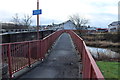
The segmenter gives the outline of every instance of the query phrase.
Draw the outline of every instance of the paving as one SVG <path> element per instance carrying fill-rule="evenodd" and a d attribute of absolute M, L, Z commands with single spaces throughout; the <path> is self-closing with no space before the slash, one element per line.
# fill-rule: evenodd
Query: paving
<path fill-rule="evenodd" d="M 49 54 L 46 59 L 35 68 L 30 71 L 29 72 L 24 74 L 24 75 L 20 77 L 21 79 L 24 78 L 81 78 L 81 75 L 79 75 L 80 71 L 80 67 L 78 66 L 80 66 L 79 62 L 80 60 L 76 50 L 75 51 L 75 47 L 69 34 L 65 33 L 63 33 L 57 40 L 53 47 L 49 53 Z"/>

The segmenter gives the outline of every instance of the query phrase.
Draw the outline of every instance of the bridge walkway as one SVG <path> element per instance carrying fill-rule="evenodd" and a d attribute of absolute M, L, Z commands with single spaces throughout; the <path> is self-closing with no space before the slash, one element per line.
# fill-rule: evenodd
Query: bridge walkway
<path fill-rule="evenodd" d="M 49 53 L 49 54 L 46 59 L 35 68 L 22 76 L 19 78 L 81 78 L 81 75 L 79 74 L 80 70 L 80 66 L 81 66 L 79 62 L 80 60 L 80 59 L 75 48 L 75 47 L 69 34 L 65 33 L 63 33 L 57 40 L 54 45 L 52 49 Z"/>

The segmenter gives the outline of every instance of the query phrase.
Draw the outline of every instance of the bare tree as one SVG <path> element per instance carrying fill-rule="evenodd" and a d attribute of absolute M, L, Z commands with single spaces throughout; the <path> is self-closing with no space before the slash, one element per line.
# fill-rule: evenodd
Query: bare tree
<path fill-rule="evenodd" d="M 16 12 L 15 16 L 13 16 L 11 21 L 18 25 L 22 25 L 26 27 L 29 27 L 30 26 L 32 22 L 31 17 L 32 19 L 32 16 L 26 15 L 24 15 L 24 17 L 20 19 L 17 13 Z"/>
<path fill-rule="evenodd" d="M 32 22 L 31 17 L 32 19 L 32 16 L 26 15 L 24 15 L 24 18 L 22 20 L 22 24 L 27 27 L 29 27 L 30 26 Z"/>
<path fill-rule="evenodd" d="M 18 16 L 18 13 L 16 13 L 15 16 L 13 16 L 11 21 L 18 25 L 20 24 L 20 20 Z"/>
<path fill-rule="evenodd" d="M 81 28 L 86 25 L 89 21 L 88 19 L 83 18 L 78 15 L 80 14 L 75 14 L 69 17 L 69 18 L 76 26 L 76 28 Z"/>

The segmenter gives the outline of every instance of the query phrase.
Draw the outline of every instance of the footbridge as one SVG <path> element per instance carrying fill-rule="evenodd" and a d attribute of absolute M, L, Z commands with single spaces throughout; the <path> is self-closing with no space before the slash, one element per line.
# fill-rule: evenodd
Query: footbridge
<path fill-rule="evenodd" d="M 2 66 L 6 65 L 8 66 L 8 70 L 6 70 L 6 69 L 2 71 L 2 74 L 3 76 L 5 72 L 7 74 L 7 78 L 15 78 L 19 80 L 19 79 L 30 78 L 73 78 L 87 79 L 92 80 L 90 79 L 100 80 L 104 80 L 104 78 L 101 72 L 92 56 L 88 50 L 85 43 L 82 38 L 79 37 L 74 31 L 70 30 L 59 30 L 49 35 L 41 40 L 26 41 L 22 42 L 8 43 L 4 44 L 0 44 L 1 47 L 2 45 L 2 52 L 1 50 L 2 58 Z M 4 75 L 3 78 L 5 77 Z"/>

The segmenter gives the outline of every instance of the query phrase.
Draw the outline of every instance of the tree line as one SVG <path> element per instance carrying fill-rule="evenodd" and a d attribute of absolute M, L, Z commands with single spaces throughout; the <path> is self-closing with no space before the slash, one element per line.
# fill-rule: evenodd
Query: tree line
<path fill-rule="evenodd" d="M 69 20 L 73 22 L 75 25 L 77 30 L 79 27 L 81 29 L 87 24 L 89 23 L 89 20 L 83 17 L 82 17 L 78 14 L 74 14 L 70 16 L 69 15 Z M 30 26 L 32 22 L 31 18 L 33 17 L 29 15 L 24 15 L 24 17 L 20 19 L 17 13 L 12 17 L 12 20 L 11 21 L 18 25 L 22 25 L 28 27 Z"/>

